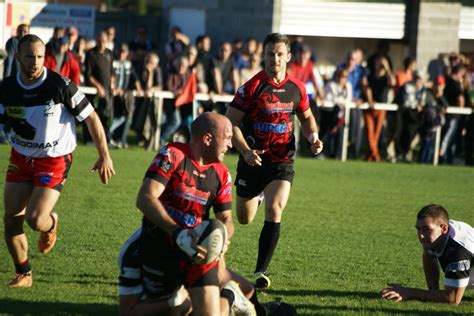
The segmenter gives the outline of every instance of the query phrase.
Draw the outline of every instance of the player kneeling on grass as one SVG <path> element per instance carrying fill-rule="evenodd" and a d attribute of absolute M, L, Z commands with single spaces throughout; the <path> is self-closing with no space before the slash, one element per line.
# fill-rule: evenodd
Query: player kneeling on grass
<path fill-rule="evenodd" d="M 188 292 L 181 283 L 174 288 L 167 289 L 156 282 L 150 282 L 143 270 L 148 269 L 142 263 L 139 241 L 142 229 L 138 228 L 124 244 L 120 253 L 118 261 L 119 269 L 119 315 L 186 315 L 192 312 L 192 307 Z M 274 301 L 261 304 L 258 300 L 256 291 L 252 284 L 246 279 L 225 267 L 222 253 L 218 266 L 218 272 L 220 292 L 220 315 L 226 315 L 243 316 L 247 315 L 268 316 L 293 316 L 297 315 L 295 307 L 280 301 Z M 153 271 L 158 275 L 161 271 Z"/>
<path fill-rule="evenodd" d="M 139 228 L 134 233 L 123 245 L 118 261 L 119 267 L 119 315 L 188 315 L 192 310 L 189 293 L 181 283 L 174 288 L 165 288 L 165 283 L 152 282 L 143 271 L 148 269 L 142 263 L 142 255 L 140 251 L 140 236 L 143 229 Z M 220 315 L 257 315 L 253 305 L 248 299 L 253 300 L 263 313 L 258 315 L 267 315 L 265 308 L 259 304 L 256 298 L 256 293 L 251 283 L 225 267 L 223 257 L 219 261 L 218 270 L 220 293 Z M 161 275 L 163 271 L 154 271 L 155 275 Z"/>
<path fill-rule="evenodd" d="M 418 232 L 418 237 L 423 248 L 423 264 L 428 290 L 408 288 L 398 284 L 392 284 L 382 291 L 382 297 L 396 301 L 407 300 L 414 300 L 440 302 L 460 304 L 466 287 L 474 287 L 474 275 L 472 267 L 474 263 L 474 228 L 467 224 L 459 221 L 450 220 L 447 211 L 440 205 L 431 204 L 422 208 L 417 215 L 416 228 Z M 440 291 L 439 286 L 440 271 L 437 260 L 445 274 L 445 289 Z"/>

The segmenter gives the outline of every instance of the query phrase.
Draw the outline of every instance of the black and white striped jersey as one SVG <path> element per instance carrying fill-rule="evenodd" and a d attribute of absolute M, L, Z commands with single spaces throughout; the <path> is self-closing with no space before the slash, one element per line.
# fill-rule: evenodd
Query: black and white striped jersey
<path fill-rule="evenodd" d="M 473 284 L 474 280 L 470 280 L 470 273 L 473 269 L 472 267 L 474 263 L 474 228 L 463 222 L 451 220 L 449 222 L 449 230 L 445 245 L 441 252 L 432 254 L 437 256 L 441 266 L 445 274 L 445 286 L 460 288 Z M 474 277 L 474 274 L 471 273 L 471 277 Z"/>
<path fill-rule="evenodd" d="M 44 68 L 42 78 L 32 85 L 23 85 L 18 72 L 16 76 L 10 76 L 3 81 L 0 87 L 0 114 L 5 122 L 11 126 L 12 133 L 8 136 L 14 149 L 21 154 L 30 157 L 57 157 L 69 154 L 76 148 L 76 126 L 75 119 L 82 122 L 95 110 L 85 96 L 70 80 Z"/>

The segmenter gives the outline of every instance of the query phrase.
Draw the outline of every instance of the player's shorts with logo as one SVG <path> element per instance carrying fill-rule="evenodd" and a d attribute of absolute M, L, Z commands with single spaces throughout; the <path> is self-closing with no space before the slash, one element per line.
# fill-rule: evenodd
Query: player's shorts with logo
<path fill-rule="evenodd" d="M 273 162 L 263 163 L 262 166 L 249 166 L 241 157 L 238 162 L 236 179 L 235 179 L 234 183 L 236 187 L 236 192 L 239 197 L 247 198 L 251 198 L 259 195 L 270 182 L 274 180 L 285 180 L 292 183 L 294 175 L 294 166 L 293 162 Z"/>
<path fill-rule="evenodd" d="M 12 149 L 10 157 L 10 161 L 6 175 L 6 182 L 27 182 L 31 183 L 36 187 L 46 187 L 61 191 L 68 175 L 69 170 L 72 163 L 72 154 L 58 157 L 50 157 L 38 158 L 25 156 Z"/>

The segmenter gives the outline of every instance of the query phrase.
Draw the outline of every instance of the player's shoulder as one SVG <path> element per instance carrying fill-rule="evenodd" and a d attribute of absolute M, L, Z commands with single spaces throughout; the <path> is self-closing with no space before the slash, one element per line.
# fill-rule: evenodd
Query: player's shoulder
<path fill-rule="evenodd" d="M 48 71 L 47 74 L 45 81 L 46 83 L 55 87 L 59 89 L 65 89 L 75 87 L 74 83 L 67 77 L 64 77 L 57 73 L 52 71 Z"/>
<path fill-rule="evenodd" d="M 304 83 L 296 78 L 290 74 L 288 74 L 287 77 L 287 84 L 294 84 L 301 92 L 305 91 L 305 83 Z"/>
<path fill-rule="evenodd" d="M 231 174 L 229 170 L 226 165 L 220 162 L 217 162 L 212 164 L 213 169 L 214 169 L 223 185 L 229 182 L 231 183 L 232 182 L 231 178 Z"/>
<path fill-rule="evenodd" d="M 166 157 L 176 162 L 181 160 L 185 157 L 190 155 L 190 149 L 188 144 L 181 143 L 177 142 L 172 142 L 160 148 L 158 155 Z"/>

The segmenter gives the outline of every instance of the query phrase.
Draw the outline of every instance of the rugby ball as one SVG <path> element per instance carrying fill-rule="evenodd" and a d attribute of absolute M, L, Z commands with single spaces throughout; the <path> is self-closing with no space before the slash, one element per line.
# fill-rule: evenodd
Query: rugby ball
<path fill-rule="evenodd" d="M 220 220 L 214 219 L 210 219 L 201 222 L 201 223 L 192 229 L 194 237 L 189 234 L 186 229 L 181 231 L 176 240 L 178 246 L 192 258 L 193 263 L 198 264 L 207 264 L 211 263 L 217 259 L 223 250 L 225 242 L 227 238 L 227 233 L 225 225 Z M 207 255 L 202 259 L 198 259 L 196 255 L 197 251 L 191 246 L 195 244 L 207 249 Z"/>

